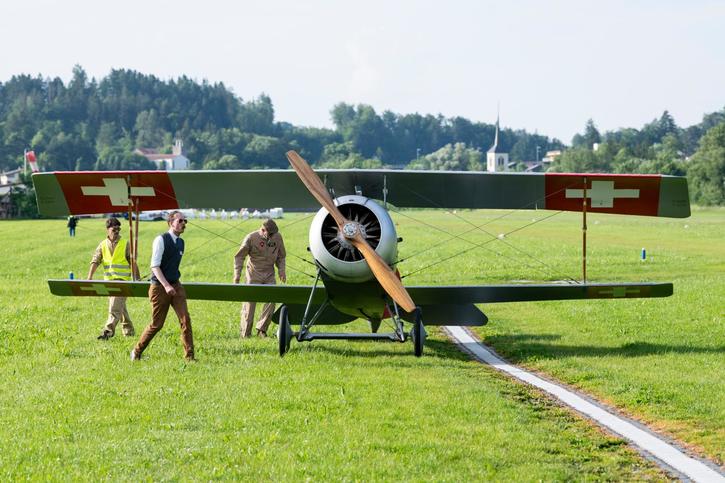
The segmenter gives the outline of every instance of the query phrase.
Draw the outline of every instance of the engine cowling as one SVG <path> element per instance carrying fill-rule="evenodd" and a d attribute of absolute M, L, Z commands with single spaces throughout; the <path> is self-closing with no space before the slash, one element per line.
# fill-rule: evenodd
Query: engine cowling
<path fill-rule="evenodd" d="M 324 273 L 335 280 L 354 283 L 367 281 L 374 277 L 361 253 L 340 234 L 336 222 L 325 208 L 321 208 L 311 223 L 309 235 L 309 247 L 312 255 Z M 359 223 L 361 231 L 373 249 L 389 264 L 395 261 L 397 254 L 397 235 L 393 221 L 386 210 L 374 201 L 361 195 L 340 196 L 335 201 L 343 215 L 349 220 Z"/>

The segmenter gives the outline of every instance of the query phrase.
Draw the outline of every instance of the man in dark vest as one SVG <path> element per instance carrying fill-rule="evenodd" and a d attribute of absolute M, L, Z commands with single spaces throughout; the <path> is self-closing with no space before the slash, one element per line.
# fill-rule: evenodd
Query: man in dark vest
<path fill-rule="evenodd" d="M 185 289 L 181 284 L 179 267 L 184 251 L 184 241 L 179 237 L 185 230 L 187 221 L 183 213 L 179 211 L 172 211 L 168 216 L 169 231 L 156 237 L 153 243 L 151 262 L 152 277 L 149 292 L 149 297 L 152 307 L 152 322 L 144 331 L 139 341 L 130 354 L 132 360 L 138 360 L 155 335 L 163 327 L 170 305 L 174 309 L 179 319 L 181 330 L 181 341 L 184 348 L 186 361 L 194 361 L 194 349 L 191 320 L 188 310 Z"/>

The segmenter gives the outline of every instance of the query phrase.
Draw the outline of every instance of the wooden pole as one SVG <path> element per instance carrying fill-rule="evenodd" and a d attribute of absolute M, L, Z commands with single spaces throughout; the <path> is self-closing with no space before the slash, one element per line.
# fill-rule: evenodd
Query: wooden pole
<path fill-rule="evenodd" d="M 583 278 L 583 282 L 585 285 L 587 281 L 586 268 L 586 246 L 587 224 L 586 220 L 588 200 L 587 195 L 587 178 L 588 177 L 584 176 L 583 181 L 584 181 L 583 192 L 583 218 L 582 233 L 583 237 L 582 240 L 583 244 L 582 253 L 582 262 Z"/>
<path fill-rule="evenodd" d="M 135 227 L 134 244 L 133 260 L 134 266 L 137 266 L 138 250 L 138 244 L 139 222 L 140 217 L 139 214 L 139 201 L 136 197 L 135 203 L 136 223 Z"/>
<path fill-rule="evenodd" d="M 129 231 L 129 242 L 132 266 L 132 273 L 133 271 L 133 265 L 135 246 L 134 247 L 133 224 L 133 203 L 131 197 L 131 181 L 130 176 L 127 176 L 127 187 L 128 209 Z"/>

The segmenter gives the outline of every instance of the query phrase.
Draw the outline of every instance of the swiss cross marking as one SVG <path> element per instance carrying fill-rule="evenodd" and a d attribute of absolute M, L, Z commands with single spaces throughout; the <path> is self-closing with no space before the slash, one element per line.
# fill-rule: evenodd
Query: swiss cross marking
<path fill-rule="evenodd" d="M 587 190 L 587 196 L 591 201 L 591 208 L 613 208 L 613 203 L 615 198 L 640 198 L 640 189 L 614 189 L 614 181 L 592 181 L 591 188 Z M 584 189 L 566 189 L 566 198 L 583 198 L 584 194 Z"/>
<path fill-rule="evenodd" d="M 80 287 L 80 290 L 87 291 L 92 291 L 96 293 L 96 295 L 109 295 L 113 292 L 121 292 L 121 289 L 117 287 L 107 287 L 102 284 L 93 284 L 89 286 L 84 286 Z"/>
<path fill-rule="evenodd" d="M 103 178 L 104 186 L 81 186 L 82 193 L 87 196 L 107 196 L 112 206 L 128 206 L 130 202 L 128 197 L 129 193 L 129 187 L 124 178 Z M 155 192 L 153 187 L 138 187 L 130 186 L 130 196 L 148 196 L 155 197 Z"/>

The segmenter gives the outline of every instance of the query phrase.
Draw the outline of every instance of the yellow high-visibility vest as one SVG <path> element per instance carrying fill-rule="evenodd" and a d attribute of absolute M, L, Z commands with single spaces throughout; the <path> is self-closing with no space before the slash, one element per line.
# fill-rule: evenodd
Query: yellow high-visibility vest
<path fill-rule="evenodd" d="M 102 251 L 104 271 L 104 280 L 120 280 L 131 281 L 131 268 L 129 263 L 126 258 L 126 240 L 120 239 L 117 244 L 112 254 L 109 247 L 110 241 L 105 239 L 102 245 Z"/>

